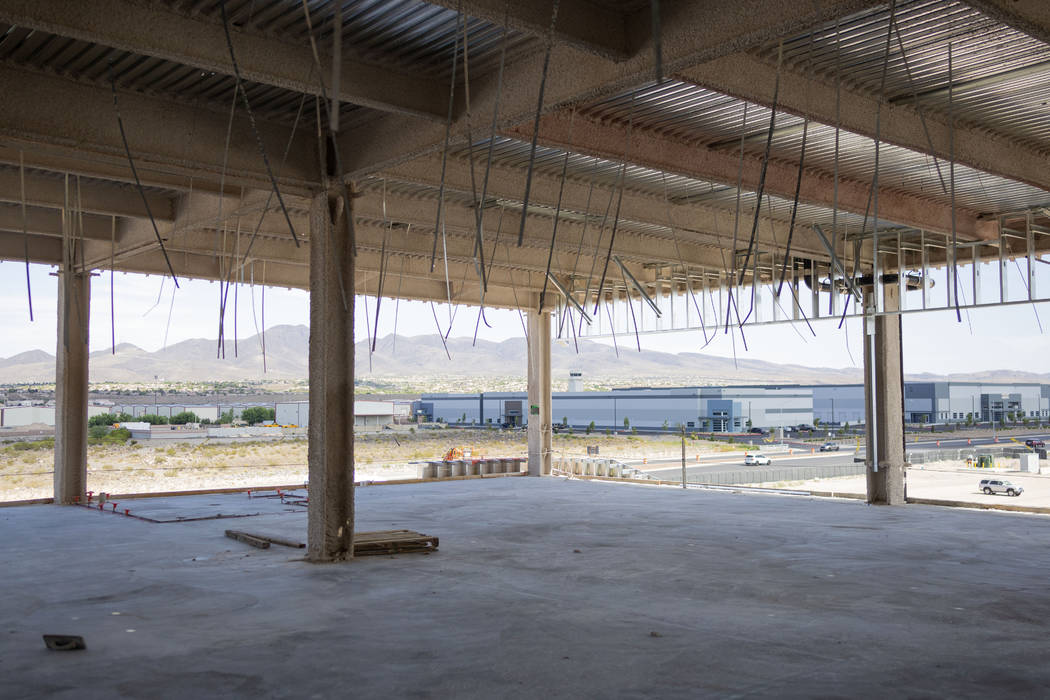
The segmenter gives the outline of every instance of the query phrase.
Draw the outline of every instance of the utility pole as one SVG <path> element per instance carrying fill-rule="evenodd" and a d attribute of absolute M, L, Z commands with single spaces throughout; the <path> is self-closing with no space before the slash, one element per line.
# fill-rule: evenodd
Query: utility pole
<path fill-rule="evenodd" d="M 682 471 L 681 480 L 683 489 L 687 488 L 686 477 L 686 455 L 685 434 L 685 430 L 684 426 L 681 426 L 681 465 Z"/>

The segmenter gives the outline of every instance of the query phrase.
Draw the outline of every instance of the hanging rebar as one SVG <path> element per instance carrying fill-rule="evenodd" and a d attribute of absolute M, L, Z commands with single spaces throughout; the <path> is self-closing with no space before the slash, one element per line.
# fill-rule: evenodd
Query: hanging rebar
<path fill-rule="evenodd" d="M 756 195 L 756 201 L 751 233 L 748 245 L 740 271 L 737 285 L 742 285 L 755 245 L 761 211 L 762 200 L 774 134 L 779 95 L 783 54 L 783 41 L 779 45 L 774 87 L 773 100 L 770 110 L 770 122 Z M 736 253 L 735 248 L 733 252 L 735 258 Z"/>
<path fill-rule="evenodd" d="M 444 200 L 448 155 L 454 111 L 455 86 L 459 49 L 459 25 L 463 18 L 460 4 L 457 4 L 457 17 L 453 48 L 452 65 L 449 86 L 448 106 L 442 155 L 441 175 L 438 196 L 438 207 L 436 217 L 431 259 L 430 264 L 430 272 L 433 273 L 436 265 L 437 246 L 439 234 L 444 230 Z"/>
<path fill-rule="evenodd" d="M 34 321 L 32 298 L 32 292 L 30 276 L 30 263 L 28 230 L 27 223 L 26 200 L 24 165 L 24 158 L 23 153 L 20 149 L 19 154 L 19 159 L 21 200 L 21 213 L 26 281 L 29 314 L 30 322 Z"/>
<path fill-rule="evenodd" d="M 221 0 L 220 9 L 225 37 L 237 87 L 240 91 L 255 139 L 274 192 L 280 205 L 296 247 L 301 245 L 295 231 L 275 177 L 272 170 L 264 144 L 259 133 L 247 93 L 243 85 L 232 42 L 226 10 L 226 0 Z"/>
<path fill-rule="evenodd" d="M 625 143 L 624 160 L 621 167 L 617 197 L 617 202 L 610 239 L 602 274 L 597 291 L 597 297 L 600 298 L 604 285 L 612 255 L 619 224 L 620 214 L 626 177 L 626 172 L 631 154 L 631 144 L 636 97 L 636 93 L 632 92 Z M 595 314 L 598 311 L 596 302 Z"/>
<path fill-rule="evenodd" d="M 112 62 L 109 66 L 109 75 L 114 109 L 123 146 L 138 192 L 143 202 L 157 241 L 172 279 L 176 287 L 180 286 L 169 258 L 143 187 L 140 180 L 128 143 L 124 126 L 119 107 L 116 88 L 116 82 Z"/>
<path fill-rule="evenodd" d="M 559 0 L 553 0 L 551 20 L 549 28 L 539 90 L 537 107 L 534 120 L 530 154 L 523 200 L 522 216 L 519 230 L 517 246 L 523 246 L 526 219 L 528 208 L 539 133 L 540 121 L 543 109 L 544 96 L 551 55 L 554 43 L 554 33 L 559 7 Z"/>

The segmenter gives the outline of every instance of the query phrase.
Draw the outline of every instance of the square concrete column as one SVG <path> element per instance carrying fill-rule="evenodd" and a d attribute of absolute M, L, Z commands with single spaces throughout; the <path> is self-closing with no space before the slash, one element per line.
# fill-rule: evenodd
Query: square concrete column
<path fill-rule="evenodd" d="M 864 297 L 866 311 L 864 357 L 867 436 L 866 450 L 867 502 L 874 504 L 900 505 L 905 503 L 904 483 L 905 461 L 901 319 L 899 315 L 871 316 L 875 301 L 874 290 L 866 290 Z M 885 287 L 885 309 L 899 310 L 899 288 L 894 283 Z"/>
<path fill-rule="evenodd" d="M 345 221 L 352 218 L 341 199 L 322 194 L 312 200 L 310 219 L 309 447 L 308 559 L 317 563 L 352 558 L 354 518 L 354 272 L 351 241 Z"/>
<path fill-rule="evenodd" d="M 551 469 L 552 430 L 551 425 L 552 404 L 551 399 L 551 314 L 547 311 L 538 312 L 530 310 L 528 314 L 528 337 L 527 341 L 528 357 L 528 381 L 527 385 L 528 405 L 527 439 L 528 443 L 528 476 L 550 475 Z"/>
<path fill-rule="evenodd" d="M 56 360 L 54 478 L 54 503 L 70 504 L 87 492 L 87 437 L 88 425 L 87 408 L 88 400 L 90 272 L 69 272 L 61 268 L 58 275 L 58 324 Z"/>

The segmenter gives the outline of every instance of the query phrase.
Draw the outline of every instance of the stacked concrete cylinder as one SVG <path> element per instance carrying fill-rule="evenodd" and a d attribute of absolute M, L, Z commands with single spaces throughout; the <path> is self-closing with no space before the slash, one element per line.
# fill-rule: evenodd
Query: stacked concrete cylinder
<path fill-rule="evenodd" d="M 483 460 L 470 460 L 466 462 L 466 475 L 471 476 L 475 476 L 480 474 L 480 466 Z"/>
<path fill-rule="evenodd" d="M 449 478 L 452 474 L 452 463 L 447 461 L 441 461 L 436 464 L 437 469 L 436 478 Z"/>
<path fill-rule="evenodd" d="M 438 466 L 439 462 L 431 461 L 421 467 L 421 478 L 426 479 L 430 479 L 437 478 Z"/>

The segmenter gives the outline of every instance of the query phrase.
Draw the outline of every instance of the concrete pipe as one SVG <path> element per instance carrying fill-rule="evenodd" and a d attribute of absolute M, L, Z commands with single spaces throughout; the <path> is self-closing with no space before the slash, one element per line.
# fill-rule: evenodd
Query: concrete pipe
<path fill-rule="evenodd" d="M 436 478 L 449 478 L 452 474 L 452 462 L 445 461 L 437 463 L 437 471 Z"/>

